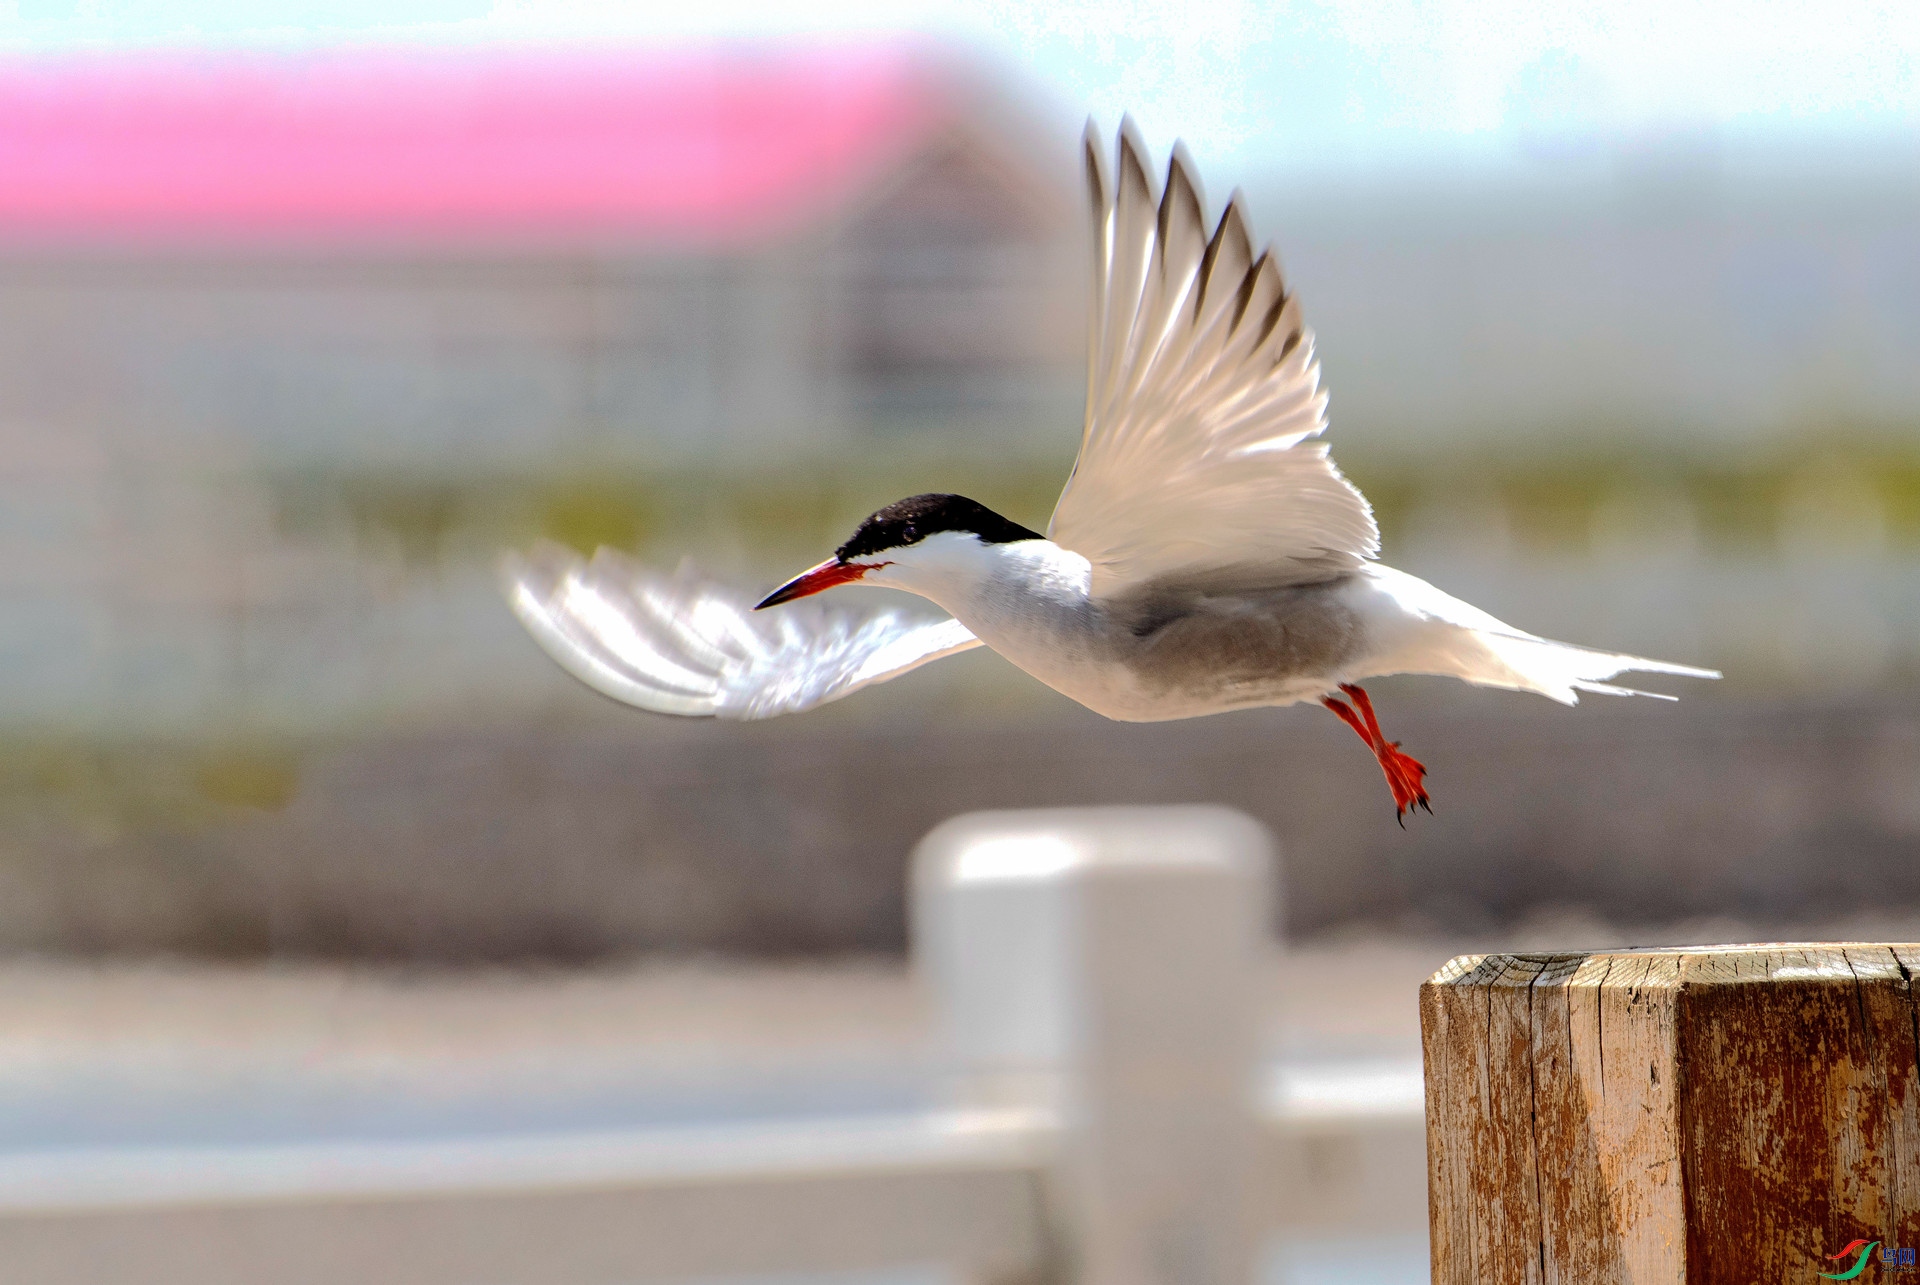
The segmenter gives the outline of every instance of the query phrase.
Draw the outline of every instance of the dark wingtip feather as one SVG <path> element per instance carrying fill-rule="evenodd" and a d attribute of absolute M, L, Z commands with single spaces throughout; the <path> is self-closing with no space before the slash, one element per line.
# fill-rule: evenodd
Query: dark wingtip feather
<path fill-rule="evenodd" d="M 1242 193 L 1236 188 L 1231 195 L 1202 257 L 1196 294 L 1196 312 L 1214 297 L 1223 284 L 1229 290 L 1241 284 L 1237 281 L 1221 283 L 1216 281 L 1216 266 L 1223 250 L 1229 241 L 1237 242 L 1237 257 L 1252 258 L 1252 243 L 1246 227 Z"/>
<path fill-rule="evenodd" d="M 1247 199 L 1242 189 L 1235 187 L 1230 194 L 1215 235 L 1226 233 L 1230 224 L 1238 236 L 1245 244 L 1248 257 L 1253 258 L 1253 241 L 1251 220 L 1247 210 Z"/>
<path fill-rule="evenodd" d="M 1158 196 L 1152 176 L 1148 150 L 1140 131 L 1130 115 L 1125 115 L 1122 120 L 1116 143 L 1116 179 L 1123 186 L 1129 177 L 1137 178 L 1152 204 L 1158 204 Z"/>
<path fill-rule="evenodd" d="M 1195 206 L 1199 213 L 1200 223 L 1204 228 L 1206 203 L 1204 188 L 1196 166 L 1183 140 L 1175 141 L 1169 163 L 1167 190 L 1171 194 L 1177 183 L 1191 193 Z"/>
<path fill-rule="evenodd" d="M 1261 274 L 1265 269 L 1269 256 L 1268 252 L 1264 251 L 1254 259 L 1237 286 L 1230 324 L 1230 330 L 1237 331 L 1244 321 L 1247 311 L 1251 304 Z"/>
<path fill-rule="evenodd" d="M 1177 220 L 1204 237 L 1205 217 L 1203 201 L 1190 169 L 1181 163 L 1180 148 L 1176 144 L 1176 154 L 1170 162 L 1157 217 L 1158 248 L 1154 258 L 1164 276 L 1168 268 L 1167 249 L 1172 239 L 1172 228 Z"/>
<path fill-rule="evenodd" d="M 1083 139 L 1083 158 L 1089 190 L 1089 196 L 1097 220 L 1111 203 L 1112 186 L 1104 153 L 1104 141 L 1095 122 L 1090 116 Z"/>

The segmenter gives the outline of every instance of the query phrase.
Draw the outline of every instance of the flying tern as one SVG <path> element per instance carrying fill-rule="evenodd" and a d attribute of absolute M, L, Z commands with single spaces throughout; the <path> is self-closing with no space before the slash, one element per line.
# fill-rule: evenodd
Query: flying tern
<path fill-rule="evenodd" d="M 1415 577 L 1378 562 L 1379 532 L 1369 504 L 1328 456 L 1327 407 L 1310 330 L 1271 250 L 1257 252 L 1238 191 L 1208 233 L 1201 187 L 1185 149 L 1177 143 L 1161 186 L 1132 122 L 1122 122 L 1111 169 L 1091 124 L 1083 146 L 1095 248 L 1088 390 L 1080 452 L 1044 535 L 957 494 L 928 493 L 897 501 L 866 518 L 832 556 L 758 600 L 686 570 L 664 575 L 604 548 L 589 561 L 550 544 L 507 563 L 507 593 L 517 615 L 554 660 L 601 693 L 647 710 L 676 715 L 755 719 L 802 711 L 984 644 L 1043 683 L 1113 720 L 1158 721 L 1316 700 L 1348 724 L 1376 756 L 1401 821 L 1409 807 L 1430 808 L 1423 765 L 1385 737 L 1361 681 L 1395 673 L 1443 675 L 1574 704 L 1578 693 L 1645 694 L 1604 681 L 1629 670 L 1715 679 L 1713 671 L 1552 641 L 1515 628 Z M 899 588 L 932 601 L 943 616 L 844 601 L 797 603 L 830 588 L 859 585 Z"/>

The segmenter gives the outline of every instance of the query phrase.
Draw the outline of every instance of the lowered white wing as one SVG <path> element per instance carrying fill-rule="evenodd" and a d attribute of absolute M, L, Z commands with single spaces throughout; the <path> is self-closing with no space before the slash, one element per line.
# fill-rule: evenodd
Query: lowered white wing
<path fill-rule="evenodd" d="M 753 598 L 683 569 L 670 576 L 603 548 L 590 562 L 560 546 L 545 543 L 527 555 L 507 559 L 504 584 L 512 609 L 542 647 L 570 673 L 608 697 L 652 711 L 683 716 L 758 719 L 806 710 L 935 660 L 981 644 L 958 621 L 887 607 L 865 611 L 817 601 L 793 603 L 768 612 L 753 612 Z"/>
<path fill-rule="evenodd" d="M 1319 436 L 1327 425 L 1312 338 L 1271 251 L 1254 254 L 1238 192 L 1208 237 L 1200 186 L 1183 148 L 1175 146 L 1164 194 L 1156 196 L 1145 150 L 1129 120 L 1120 129 L 1115 173 L 1109 176 L 1091 124 L 1084 148 L 1095 229 L 1095 283 L 1086 418 L 1079 458 L 1049 524 L 1049 538 L 1091 560 L 1096 595 L 1173 572 L 1252 564 L 1275 571 L 1277 582 L 1317 580 L 1357 568 L 1378 553 L 1378 529 L 1366 500 L 1334 467 Z"/>

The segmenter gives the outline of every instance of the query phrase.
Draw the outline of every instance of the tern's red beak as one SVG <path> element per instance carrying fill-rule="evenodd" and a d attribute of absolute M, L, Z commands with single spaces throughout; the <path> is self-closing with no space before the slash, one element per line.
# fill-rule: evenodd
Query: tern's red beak
<path fill-rule="evenodd" d="M 821 563 L 781 586 L 756 605 L 755 611 L 815 594 L 839 585 L 857 581 L 868 571 L 881 564 L 846 563 L 834 558 Z"/>

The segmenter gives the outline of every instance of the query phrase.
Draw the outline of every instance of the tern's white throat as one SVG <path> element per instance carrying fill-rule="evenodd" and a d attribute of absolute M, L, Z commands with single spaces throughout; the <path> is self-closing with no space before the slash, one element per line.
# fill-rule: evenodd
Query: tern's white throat
<path fill-rule="evenodd" d="M 1090 600 L 1091 565 L 1086 558 L 1042 538 L 990 544 L 973 532 L 945 531 L 926 537 L 920 542 L 876 555 L 877 566 L 864 575 L 859 583 L 905 590 L 927 598 L 964 621 L 970 616 L 1059 611 L 1080 614 Z"/>

